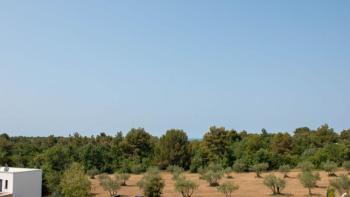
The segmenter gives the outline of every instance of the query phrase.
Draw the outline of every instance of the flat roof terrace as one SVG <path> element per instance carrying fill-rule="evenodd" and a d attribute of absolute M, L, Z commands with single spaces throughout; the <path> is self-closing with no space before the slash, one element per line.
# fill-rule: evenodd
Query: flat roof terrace
<path fill-rule="evenodd" d="M 8 167 L 8 171 L 5 171 L 5 167 L 0 167 L 0 173 L 18 173 L 22 172 L 37 171 L 41 171 L 40 169 L 28 168 L 22 168 Z"/>

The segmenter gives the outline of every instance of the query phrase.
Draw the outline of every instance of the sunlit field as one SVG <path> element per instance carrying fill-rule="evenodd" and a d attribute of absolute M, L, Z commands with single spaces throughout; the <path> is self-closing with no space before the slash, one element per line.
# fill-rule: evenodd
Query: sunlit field
<path fill-rule="evenodd" d="M 255 173 L 232 173 L 233 178 L 231 179 L 224 178 L 220 180 L 220 183 L 227 181 L 231 181 L 240 186 L 239 189 L 233 192 L 232 196 L 249 197 L 271 196 L 272 191 L 263 184 L 263 178 L 256 178 Z M 286 178 L 287 183 L 286 188 L 282 191 L 282 196 L 308 196 L 308 190 L 302 186 L 298 178 L 299 171 L 293 171 L 289 173 L 289 178 Z M 185 173 L 187 178 L 196 182 L 199 184 L 198 189 L 194 192 L 193 197 L 205 197 L 216 196 L 220 197 L 225 195 L 217 191 L 216 187 L 209 187 L 207 182 L 199 178 L 199 174 Z M 138 188 L 137 183 L 143 175 L 131 175 L 130 179 L 127 182 L 127 186 L 123 186 L 118 192 L 119 195 L 128 196 L 142 195 L 142 191 Z M 175 183 L 170 173 L 166 172 L 162 172 L 162 177 L 165 182 L 165 186 L 163 192 L 163 196 L 168 197 L 181 197 L 181 194 L 176 192 L 174 186 Z M 320 171 L 321 179 L 318 183 L 318 187 L 313 189 L 312 190 L 313 196 L 326 196 L 326 191 L 329 184 L 329 180 L 336 178 L 334 177 L 328 177 L 327 172 Z M 93 192 L 97 197 L 109 197 L 108 192 L 104 191 L 100 185 L 98 179 L 91 179 Z M 346 172 L 338 169 L 337 174 L 338 175 L 346 173 Z M 275 175 L 282 177 L 281 173 L 275 171 Z M 273 172 L 263 173 L 262 176 L 263 177 Z"/>

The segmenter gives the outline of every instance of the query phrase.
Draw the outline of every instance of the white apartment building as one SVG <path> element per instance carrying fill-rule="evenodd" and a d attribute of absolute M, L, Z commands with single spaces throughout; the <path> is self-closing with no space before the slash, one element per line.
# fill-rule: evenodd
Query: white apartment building
<path fill-rule="evenodd" d="M 38 169 L 21 168 L 7 167 L 0 167 L 0 197 L 42 197 L 42 170 Z"/>

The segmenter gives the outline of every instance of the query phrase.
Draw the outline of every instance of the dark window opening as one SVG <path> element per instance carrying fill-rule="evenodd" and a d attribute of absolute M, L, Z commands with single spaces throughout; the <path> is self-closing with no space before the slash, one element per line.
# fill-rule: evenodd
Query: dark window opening
<path fill-rule="evenodd" d="M 8 189 L 8 180 L 5 180 L 5 189 Z"/>

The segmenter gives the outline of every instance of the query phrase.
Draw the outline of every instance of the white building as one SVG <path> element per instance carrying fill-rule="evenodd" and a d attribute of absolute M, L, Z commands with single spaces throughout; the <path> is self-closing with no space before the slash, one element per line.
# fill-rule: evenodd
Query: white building
<path fill-rule="evenodd" d="M 41 197 L 42 185 L 42 170 L 38 169 L 18 168 L 8 167 L 6 170 L 6 167 L 0 167 L 0 197 Z"/>

